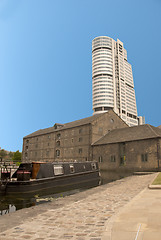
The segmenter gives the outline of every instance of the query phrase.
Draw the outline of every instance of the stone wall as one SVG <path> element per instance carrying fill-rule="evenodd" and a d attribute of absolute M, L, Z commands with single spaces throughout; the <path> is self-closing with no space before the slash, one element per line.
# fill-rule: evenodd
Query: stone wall
<path fill-rule="evenodd" d="M 58 161 L 88 161 L 90 157 L 91 139 L 90 135 L 91 133 L 89 124 L 81 126 L 67 129 L 57 131 L 47 134 L 31 137 L 27 139 L 24 139 L 23 144 L 23 160 L 24 162 L 41 161 L 49 162 Z"/>
<path fill-rule="evenodd" d="M 55 140 L 55 133 L 49 133 L 51 134 L 46 134 L 28 138 L 29 139 L 24 139 L 23 144 L 22 160 L 25 162 L 40 161 L 53 161 L 54 159 Z"/>
<path fill-rule="evenodd" d="M 61 130 L 60 131 L 55 133 L 56 135 L 56 140 L 55 138 L 56 143 L 55 152 L 55 160 L 58 161 L 76 161 L 74 160 L 81 161 L 85 161 L 89 160 L 90 142 L 90 124 L 86 124 L 88 125 L 83 125 L 78 127 L 70 128 L 69 129 Z M 60 150 L 60 156 L 57 156 L 56 152 Z"/>
<path fill-rule="evenodd" d="M 129 126 L 112 111 L 110 111 L 106 114 L 103 114 L 97 119 L 92 123 L 92 143 L 96 142 L 98 140 L 103 136 L 109 132 L 110 131 L 117 128 L 124 128 Z"/>
<path fill-rule="evenodd" d="M 112 144 L 102 145 L 93 146 L 93 160 L 95 161 L 99 161 L 100 169 L 103 171 L 113 170 L 118 171 L 125 171 L 127 170 L 132 172 L 135 171 L 148 171 L 157 170 L 158 168 L 158 159 L 160 162 L 160 167 L 161 165 L 161 161 L 158 157 L 157 148 L 157 142 L 158 142 L 157 138 L 155 139 L 148 139 L 123 143 L 116 143 Z M 124 149 L 124 154 L 122 154 L 122 146 Z"/>
<path fill-rule="evenodd" d="M 92 123 L 84 124 L 78 126 L 67 128 L 52 129 L 50 133 L 40 134 L 36 136 L 31 136 L 27 138 L 25 136 L 23 143 L 22 161 L 26 162 L 41 161 L 45 162 L 62 161 L 93 161 L 92 154 L 92 149 L 91 144 L 101 138 L 105 134 L 109 131 L 116 128 L 129 127 L 112 111 L 108 112 L 100 115 L 97 119 L 92 121 Z"/>

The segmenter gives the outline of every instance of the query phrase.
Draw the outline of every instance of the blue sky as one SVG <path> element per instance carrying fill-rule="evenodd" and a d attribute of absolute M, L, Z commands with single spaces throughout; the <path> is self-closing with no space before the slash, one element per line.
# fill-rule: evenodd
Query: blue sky
<path fill-rule="evenodd" d="M 123 42 L 128 54 L 128 61 L 132 64 L 137 103 L 138 115 L 143 115 L 146 119 L 146 123 L 156 126 L 161 124 L 160 98 L 161 80 L 161 0 L 137 0 L 133 1 L 125 0 L 58 0 L 0 0 L 0 90 L 0 107 L 1 111 L 0 118 L 0 147 L 11 151 L 22 150 L 23 137 L 39 129 L 53 126 L 55 122 L 65 123 L 92 115 L 92 61 L 91 46 L 93 38 L 104 35 L 112 38 L 116 40 L 118 38 Z"/>

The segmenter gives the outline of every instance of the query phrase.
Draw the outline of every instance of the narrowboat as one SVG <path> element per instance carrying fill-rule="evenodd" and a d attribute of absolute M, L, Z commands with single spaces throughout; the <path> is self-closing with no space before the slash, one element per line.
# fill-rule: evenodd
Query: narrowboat
<path fill-rule="evenodd" d="M 37 195 L 41 196 L 47 193 L 52 194 L 72 190 L 72 189 L 87 188 L 99 185 L 100 179 L 99 169 L 97 162 L 73 162 L 69 163 L 65 162 L 61 163 L 56 162 L 50 163 L 36 162 L 31 163 L 22 163 L 17 170 L 9 180 L 8 176 L 7 174 L 5 180 L 5 174 L 3 174 L 3 179 L 1 179 L 1 183 L 0 188 L 1 195 L 21 195 L 25 196 L 33 195 L 31 196 Z"/>

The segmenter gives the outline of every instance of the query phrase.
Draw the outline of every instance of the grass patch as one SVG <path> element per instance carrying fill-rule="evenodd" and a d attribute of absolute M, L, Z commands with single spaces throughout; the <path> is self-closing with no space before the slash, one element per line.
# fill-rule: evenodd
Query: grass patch
<path fill-rule="evenodd" d="M 160 172 L 153 182 L 152 185 L 161 185 L 161 172 Z"/>

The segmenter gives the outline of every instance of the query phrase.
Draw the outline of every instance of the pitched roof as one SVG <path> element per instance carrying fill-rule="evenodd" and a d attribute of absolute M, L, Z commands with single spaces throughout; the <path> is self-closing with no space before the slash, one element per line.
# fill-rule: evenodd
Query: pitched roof
<path fill-rule="evenodd" d="M 126 128 L 115 129 L 111 131 L 105 135 L 100 139 L 94 143 L 92 144 L 95 145 L 100 145 L 114 143 L 124 142 L 140 140 L 154 138 L 161 137 L 161 129 L 160 129 L 157 127 L 152 126 L 148 124 L 144 124 L 146 125 L 142 125 Z"/>
<path fill-rule="evenodd" d="M 101 114 L 96 114 L 92 116 L 78 120 L 71 122 L 63 124 L 62 124 L 62 126 L 57 129 L 55 129 L 55 125 L 52 127 L 47 128 L 45 129 L 41 129 L 30 134 L 24 137 L 25 138 L 37 136 L 50 133 L 57 131 L 60 131 L 66 129 L 75 127 L 88 124 L 92 123 L 92 122 L 101 116 L 102 115 L 107 113 L 99 113 Z M 59 124 L 57 125 L 61 125 L 61 124 Z"/>

